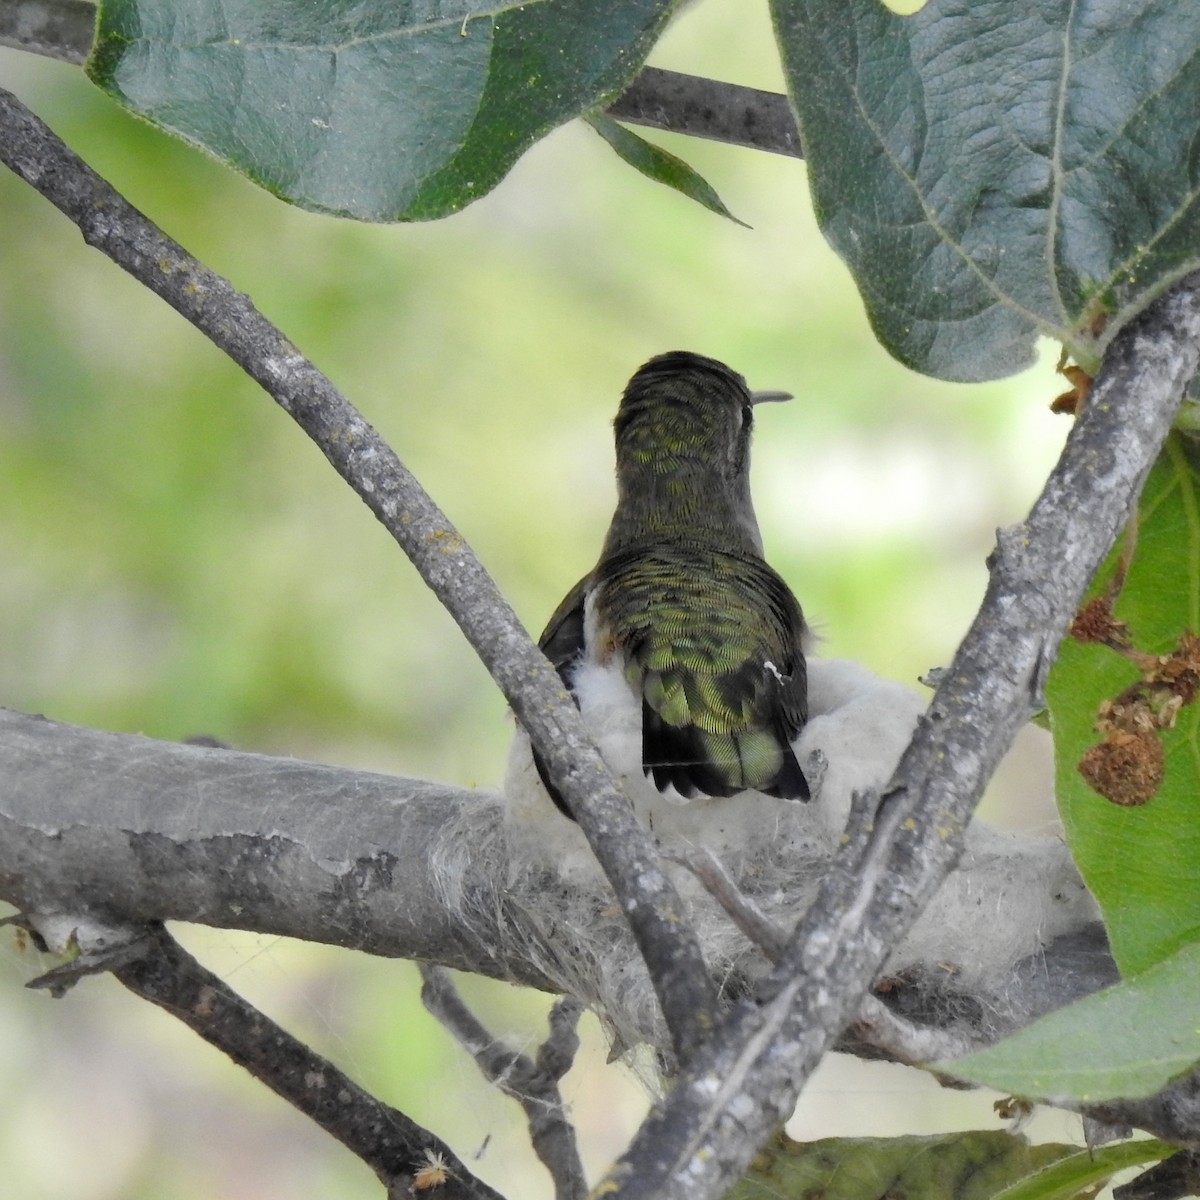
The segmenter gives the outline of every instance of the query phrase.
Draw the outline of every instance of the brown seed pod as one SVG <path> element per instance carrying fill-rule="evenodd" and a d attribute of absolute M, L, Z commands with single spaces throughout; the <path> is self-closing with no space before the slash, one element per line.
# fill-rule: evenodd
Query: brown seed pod
<path fill-rule="evenodd" d="M 1071 637 L 1078 641 L 1086 643 L 1099 643 L 1120 651 L 1128 649 L 1131 643 L 1128 625 L 1114 617 L 1112 606 L 1112 596 L 1107 594 L 1095 597 L 1080 608 L 1073 621 L 1069 632 Z"/>
<path fill-rule="evenodd" d="M 1102 742 L 1088 750 L 1078 764 L 1078 770 L 1090 787 L 1106 799 L 1121 806 L 1140 806 L 1152 799 L 1162 785 L 1164 773 L 1164 757 L 1161 739 L 1154 733 L 1112 729 Z"/>

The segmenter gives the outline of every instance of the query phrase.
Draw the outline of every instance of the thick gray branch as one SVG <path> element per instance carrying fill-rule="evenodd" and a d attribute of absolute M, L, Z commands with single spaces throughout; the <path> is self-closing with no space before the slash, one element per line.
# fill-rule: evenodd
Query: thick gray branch
<path fill-rule="evenodd" d="M 953 661 L 878 807 L 835 860 L 816 901 L 753 1003 L 744 1003 L 687 1066 L 673 1092 L 654 1111 L 609 1179 L 612 1197 L 702 1199 L 719 1197 L 739 1177 L 758 1147 L 788 1116 L 805 1081 L 849 1022 L 895 943 L 905 934 L 958 858 L 968 820 L 993 769 L 1019 729 L 1041 705 L 1042 682 L 1086 588 L 1131 512 L 1200 358 L 1200 275 L 1192 275 L 1114 338 L 1094 390 L 1029 518 L 1022 526 L 1000 533 L 984 604 Z"/>
<path fill-rule="evenodd" d="M 82 64 L 90 53 L 96 16 L 96 5 L 85 0 L 0 0 L 0 45 L 28 51 L 75 64 Z"/>
<path fill-rule="evenodd" d="M 0 709 L 0 897 L 64 931 L 94 919 L 119 924 L 180 920 L 336 944 L 378 955 L 424 960 L 576 997 L 595 1007 L 625 1038 L 663 1044 L 663 1032 L 650 983 L 631 937 L 600 879 L 563 884 L 553 868 L 513 870 L 499 801 L 491 794 L 303 762 L 89 730 Z M 901 1019 L 980 1044 L 1116 980 L 1102 929 L 1090 927 L 1055 941 L 990 987 L 964 988 L 942 969 L 892 978 L 884 999 Z M 1196 1087 L 1187 1081 L 1150 1100 L 1097 1114 L 1181 1140 L 1200 1131 Z M 744 946 L 742 954 L 713 960 L 731 995 L 744 994 L 761 965 Z M 880 1038 L 859 1039 L 853 1026 L 840 1048 L 879 1058 Z M 956 947 L 931 945 L 934 959 L 954 959 Z M 794 920 L 805 904 L 793 894 L 787 911 Z"/>
<path fill-rule="evenodd" d="M 523 941 L 543 938 L 523 911 L 519 890 L 505 891 L 492 841 L 503 836 L 495 796 L 297 761 L 84 729 L 0 709 L 0 896 L 30 914 L 89 914 L 135 923 L 180 920 L 280 934 L 365 950 L 385 956 L 426 959 L 555 992 L 563 983 L 516 951 Z"/>
<path fill-rule="evenodd" d="M 711 1031 L 715 999 L 696 937 L 684 920 L 682 903 L 661 865 L 656 849 L 615 784 L 552 666 L 531 640 L 486 570 L 423 488 L 352 404 L 229 282 L 201 264 L 122 198 L 11 94 L 0 90 L 0 159 L 78 225 L 86 240 L 164 299 L 250 375 L 296 421 L 397 542 L 461 628 L 537 745 L 613 886 L 649 967 L 679 1058 L 683 1057 Z"/>

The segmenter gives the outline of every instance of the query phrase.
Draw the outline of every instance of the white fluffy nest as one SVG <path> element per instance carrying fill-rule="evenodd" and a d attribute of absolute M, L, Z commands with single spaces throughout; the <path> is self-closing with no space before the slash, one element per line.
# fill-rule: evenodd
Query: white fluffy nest
<path fill-rule="evenodd" d="M 845 825 L 853 791 L 886 784 L 925 704 L 911 688 L 879 678 L 852 661 L 811 658 L 808 665 L 811 718 L 794 745 L 800 764 L 819 782 L 811 803 L 776 800 L 756 792 L 684 803 L 667 801 L 646 781 L 640 768 L 640 712 L 627 696 L 593 697 L 584 707 L 601 751 L 619 777 L 640 818 L 667 853 L 680 842 L 706 847 L 720 858 L 741 889 L 786 930 L 807 909 Z M 619 1047 L 661 1042 L 658 1012 L 644 968 L 634 957 L 608 888 L 577 826 L 558 813 L 537 778 L 524 731 L 518 731 L 511 749 L 504 786 L 505 821 L 451 834 L 460 846 L 505 857 L 508 883 L 504 902 L 518 905 L 542 933 L 541 946 L 523 945 L 550 978 L 591 1004 L 612 1026 Z M 898 946 L 885 968 L 893 976 L 949 971 L 963 991 L 1002 999 L 1011 968 L 1055 939 L 1097 920 L 1096 908 L 1060 839 L 999 831 L 976 820 L 968 831 L 964 857 L 907 939 Z M 671 867 L 714 973 L 736 988 L 763 968 L 763 960 L 685 869 Z M 462 899 L 448 878 L 445 900 Z"/>

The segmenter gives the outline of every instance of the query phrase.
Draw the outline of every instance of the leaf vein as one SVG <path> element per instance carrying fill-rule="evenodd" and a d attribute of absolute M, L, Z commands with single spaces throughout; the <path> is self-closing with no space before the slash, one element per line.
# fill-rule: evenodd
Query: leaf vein
<path fill-rule="evenodd" d="M 835 68 L 841 75 L 844 86 L 861 118 L 896 175 L 907 186 L 924 217 L 924 221 L 946 247 L 950 249 L 993 297 L 997 303 L 1023 316 L 1042 334 L 1057 339 L 1061 336 L 1061 331 L 1037 312 L 1019 303 L 1015 298 L 1001 289 L 979 266 L 963 247 L 936 218 L 933 211 L 926 202 L 918 180 L 907 172 L 892 151 L 885 136 L 862 99 L 858 88 L 845 70 L 836 63 L 836 56 L 831 56 Z M 811 30 L 814 41 L 818 40 L 817 30 Z"/>

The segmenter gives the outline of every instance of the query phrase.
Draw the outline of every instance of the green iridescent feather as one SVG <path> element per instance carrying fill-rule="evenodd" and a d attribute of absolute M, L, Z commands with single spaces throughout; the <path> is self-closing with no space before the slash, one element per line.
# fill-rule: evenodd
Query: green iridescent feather
<path fill-rule="evenodd" d="M 755 402 L 782 394 L 750 394 L 742 377 L 717 361 L 678 351 L 649 361 L 629 381 L 615 422 L 619 500 L 597 567 L 567 594 L 539 642 L 569 688 L 581 663 L 621 673 L 642 705 L 642 762 L 659 791 L 672 787 L 683 796 L 729 796 L 748 788 L 789 799 L 809 799 L 809 789 L 791 746 L 807 717 L 803 614 L 787 585 L 765 562 L 749 489 L 749 450 Z"/>

